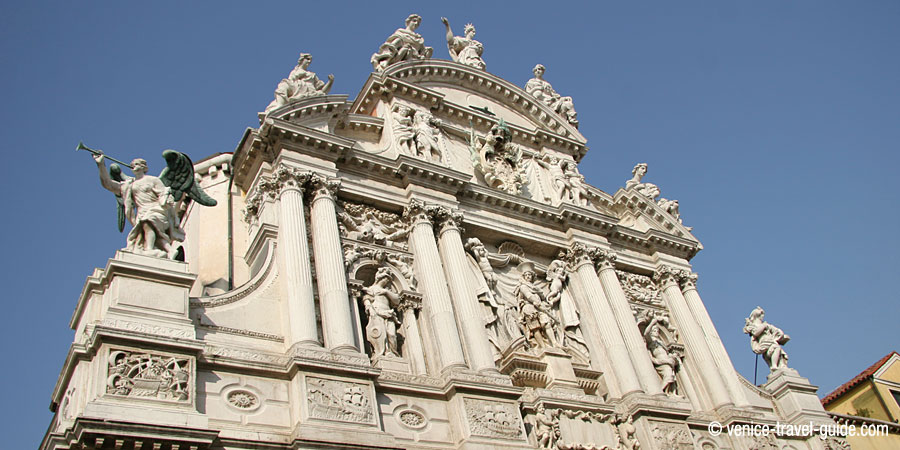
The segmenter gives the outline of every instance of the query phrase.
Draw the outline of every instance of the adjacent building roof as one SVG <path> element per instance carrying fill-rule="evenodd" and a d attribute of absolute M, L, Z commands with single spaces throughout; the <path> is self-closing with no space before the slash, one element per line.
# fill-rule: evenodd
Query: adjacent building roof
<path fill-rule="evenodd" d="M 879 360 L 875 363 L 824 397 L 821 401 L 824 407 L 826 406 L 854 388 L 863 382 L 873 377 L 876 372 L 886 363 L 888 362 L 893 355 L 897 355 L 898 351 L 893 351 Z"/>

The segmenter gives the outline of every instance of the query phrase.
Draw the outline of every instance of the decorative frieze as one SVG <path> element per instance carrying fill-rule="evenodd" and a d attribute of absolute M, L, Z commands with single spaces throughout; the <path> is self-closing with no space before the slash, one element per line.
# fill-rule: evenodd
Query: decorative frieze
<path fill-rule="evenodd" d="M 374 401 L 370 386 L 366 384 L 314 377 L 306 377 L 307 399 L 310 417 L 323 420 L 347 422 L 360 424 L 375 425 L 376 421 L 374 410 Z"/>
<path fill-rule="evenodd" d="M 111 350 L 108 359 L 108 371 L 106 387 L 107 395 L 126 397 L 137 397 L 189 404 L 193 390 L 194 358 L 186 356 L 129 350 Z"/>
<path fill-rule="evenodd" d="M 655 443 L 655 450 L 694 450 L 693 440 L 690 432 L 686 424 L 680 423 L 650 421 L 650 434 Z"/>

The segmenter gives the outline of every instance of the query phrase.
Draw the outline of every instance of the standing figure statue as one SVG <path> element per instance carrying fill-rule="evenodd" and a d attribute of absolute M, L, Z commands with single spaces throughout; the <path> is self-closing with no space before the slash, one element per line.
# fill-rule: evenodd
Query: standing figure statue
<path fill-rule="evenodd" d="M 555 196 L 552 200 L 558 203 L 567 202 L 579 206 L 588 206 L 588 192 L 584 185 L 584 177 L 577 170 L 577 166 L 574 161 L 545 154 L 542 157 L 533 159 L 539 165 L 549 171 L 553 189 Z"/>
<path fill-rule="evenodd" d="M 394 140 L 399 148 L 400 152 L 411 155 L 415 155 L 415 130 L 413 127 L 413 110 L 407 106 L 399 103 L 395 103 L 392 109 L 392 116 L 393 124 L 392 128 Z"/>
<path fill-rule="evenodd" d="M 630 415 L 626 417 L 622 414 L 617 414 L 613 420 L 613 422 L 616 428 L 619 444 L 617 447 L 618 450 L 639 450 L 640 444 L 636 437 L 636 428 L 633 423 L 633 417 Z"/>
<path fill-rule="evenodd" d="M 514 292 L 519 305 L 520 322 L 523 326 L 526 340 L 530 346 L 535 348 L 558 347 L 558 341 L 553 329 L 557 321 L 553 316 L 553 311 L 535 282 L 535 273 L 530 269 L 526 269 L 522 274 L 521 279 Z"/>
<path fill-rule="evenodd" d="M 134 177 L 123 176 L 121 169 L 117 164 L 111 164 L 107 173 L 104 161 L 105 157 L 102 151 L 89 149 L 80 144 L 79 149 L 85 149 L 91 152 L 98 168 L 101 185 L 116 196 L 118 205 L 118 227 L 122 232 L 126 218 L 133 226 L 127 237 L 127 250 L 134 253 L 163 258 L 177 259 L 180 247 L 174 244 L 184 240 L 184 232 L 180 226 L 181 219 L 179 212 L 186 197 L 204 206 L 215 206 L 217 202 L 206 194 L 195 180 L 193 164 L 187 156 L 174 150 L 165 150 L 162 155 L 168 165 L 158 177 L 146 175 L 148 168 L 146 160 L 138 158 L 132 161 L 131 167 Z"/>
<path fill-rule="evenodd" d="M 387 267 L 382 267 L 377 270 L 374 283 L 365 289 L 363 300 L 368 319 L 366 330 L 366 337 L 372 348 L 372 358 L 383 356 L 400 356 L 397 339 L 397 327 L 400 323 L 396 310 L 401 300 L 400 295 L 393 290 L 391 272 Z"/>
<path fill-rule="evenodd" d="M 770 372 L 782 369 L 787 369 L 788 356 L 781 347 L 788 342 L 790 337 L 780 329 L 764 321 L 764 311 L 761 307 L 757 306 L 745 320 L 745 325 L 742 331 L 750 336 L 751 340 L 751 347 L 754 353 L 761 354 L 763 358 L 770 368 Z"/>
<path fill-rule="evenodd" d="M 476 32 L 475 28 L 471 23 L 466 25 L 464 29 L 464 36 L 454 36 L 447 18 L 442 17 L 440 21 L 445 25 L 448 50 L 453 61 L 476 68 L 480 70 L 485 70 L 486 66 L 482 56 L 484 49 L 482 44 L 474 38 Z"/>
<path fill-rule="evenodd" d="M 546 411 L 544 404 L 540 403 L 537 408 L 537 411 L 534 417 L 534 435 L 537 440 L 538 448 L 543 449 L 554 449 L 557 439 L 555 432 L 559 427 L 559 410 Z"/>
<path fill-rule="evenodd" d="M 381 45 L 379 51 L 371 56 L 371 62 L 375 71 L 379 72 L 383 71 L 389 66 L 395 63 L 408 60 L 427 59 L 431 57 L 434 49 L 424 45 L 424 38 L 419 34 L 415 32 L 421 22 L 421 16 L 412 13 L 405 21 L 406 27 L 398 29 Z"/>
<path fill-rule="evenodd" d="M 566 119 L 566 121 L 577 128 L 578 125 L 577 114 L 575 110 L 572 98 L 560 96 L 553 88 L 551 84 L 542 78 L 546 68 L 541 64 L 537 64 L 533 69 L 534 78 L 531 79 L 526 83 L 525 90 L 536 99 L 547 106 Z"/>
<path fill-rule="evenodd" d="M 676 380 L 676 372 L 679 367 L 681 362 L 678 354 L 670 349 L 662 340 L 660 328 L 664 326 L 668 328 L 669 324 L 666 318 L 653 315 L 646 327 L 643 334 L 648 349 L 650 353 L 651 360 L 661 380 L 661 388 L 664 393 L 673 396 L 679 395 Z"/>
<path fill-rule="evenodd" d="M 421 111 L 416 111 L 413 116 L 413 125 L 416 155 L 426 161 L 440 163 L 443 159 L 443 153 L 439 145 L 439 141 L 441 121 L 426 113 Z"/>
<path fill-rule="evenodd" d="M 307 53 L 301 53 L 296 66 L 290 73 L 288 78 L 282 80 L 278 85 L 275 91 L 275 99 L 266 107 L 265 112 L 267 113 L 277 108 L 304 98 L 327 95 L 332 87 L 334 76 L 329 73 L 327 82 L 323 82 L 317 77 L 315 73 L 307 70 L 312 60 L 312 56 Z"/>

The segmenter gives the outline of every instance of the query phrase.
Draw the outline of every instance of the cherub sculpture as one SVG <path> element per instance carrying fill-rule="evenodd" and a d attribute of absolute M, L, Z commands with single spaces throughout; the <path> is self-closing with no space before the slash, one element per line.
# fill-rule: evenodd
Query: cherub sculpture
<path fill-rule="evenodd" d="M 750 336 L 751 340 L 751 347 L 754 353 L 761 354 L 772 372 L 783 369 L 787 369 L 788 356 L 783 350 L 782 345 L 786 344 L 791 338 L 780 329 L 764 321 L 764 311 L 761 307 L 757 306 L 745 320 L 745 325 L 742 331 Z"/>
<path fill-rule="evenodd" d="M 296 66 L 290 73 L 288 78 L 282 80 L 278 85 L 275 91 L 275 99 L 266 107 L 265 112 L 267 113 L 284 105 L 295 102 L 304 98 L 325 95 L 329 93 L 335 77 L 329 73 L 327 82 L 323 82 L 317 77 L 315 73 L 307 70 L 312 60 L 312 56 L 307 53 L 301 53 Z"/>
<path fill-rule="evenodd" d="M 375 71 L 379 72 L 383 71 L 389 66 L 395 63 L 408 60 L 427 59 L 431 57 L 434 49 L 424 45 L 424 38 L 419 34 L 415 32 L 421 22 L 421 16 L 412 13 L 405 21 L 406 27 L 398 29 L 380 46 L 379 52 L 373 54 L 370 60 Z"/>
<path fill-rule="evenodd" d="M 98 167 L 101 185 L 116 196 L 118 212 L 118 229 L 123 231 L 126 218 L 132 224 L 132 228 L 127 237 L 127 250 L 134 253 L 163 258 L 184 259 L 176 243 L 184 240 L 184 232 L 180 226 L 181 218 L 179 212 L 183 203 L 192 200 L 204 206 L 215 206 L 217 202 L 206 194 L 195 180 L 193 164 L 188 156 L 174 150 L 165 150 L 162 155 L 168 165 L 158 177 L 146 175 L 148 169 L 147 162 L 140 158 L 133 160 L 130 167 L 135 177 L 124 176 L 119 164 L 111 164 L 107 173 L 104 161 L 105 157 L 102 151 L 89 149 L 80 144 L 79 149 L 90 150 Z"/>
<path fill-rule="evenodd" d="M 447 18 L 442 17 L 440 21 L 445 25 L 448 50 L 453 61 L 485 71 L 486 65 L 481 56 L 484 50 L 483 45 L 478 41 L 474 39 L 476 30 L 473 24 L 467 24 L 464 29 L 464 36 L 454 36 Z"/>

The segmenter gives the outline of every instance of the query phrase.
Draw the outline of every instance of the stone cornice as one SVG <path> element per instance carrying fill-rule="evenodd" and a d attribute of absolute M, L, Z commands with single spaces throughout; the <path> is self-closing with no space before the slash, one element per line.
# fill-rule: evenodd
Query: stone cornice
<path fill-rule="evenodd" d="M 324 114 L 332 115 L 350 107 L 350 103 L 347 102 L 348 95 L 325 95 L 306 98 L 299 101 L 288 104 L 273 110 L 268 113 L 259 113 L 260 124 L 262 125 L 267 118 L 279 119 L 294 122 L 302 122 L 304 119 Z"/>

